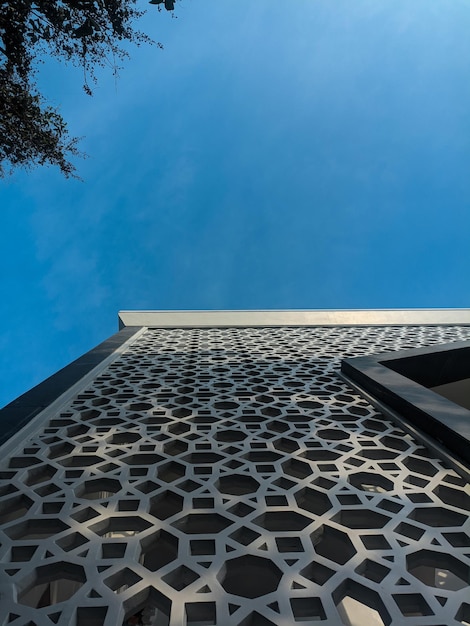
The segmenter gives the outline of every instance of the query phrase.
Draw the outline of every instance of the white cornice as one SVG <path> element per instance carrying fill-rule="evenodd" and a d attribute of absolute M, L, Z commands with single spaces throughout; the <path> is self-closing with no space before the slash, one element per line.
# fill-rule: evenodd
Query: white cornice
<path fill-rule="evenodd" d="M 366 310 L 234 310 L 168 311 L 119 311 L 119 327 L 134 326 L 166 328 L 191 327 L 268 327 L 291 326 L 374 326 L 401 325 L 470 325 L 470 309 L 370 309 Z"/>

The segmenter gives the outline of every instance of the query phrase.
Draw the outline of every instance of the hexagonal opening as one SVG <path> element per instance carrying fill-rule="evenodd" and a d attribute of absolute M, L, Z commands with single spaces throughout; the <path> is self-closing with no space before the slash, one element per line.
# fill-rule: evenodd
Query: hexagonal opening
<path fill-rule="evenodd" d="M 381 461 L 396 459 L 399 453 L 379 447 L 372 447 L 370 448 L 364 448 L 359 451 L 358 455 L 367 459 L 379 461 L 379 460 L 383 460 Z"/>
<path fill-rule="evenodd" d="M 332 504 L 328 496 L 324 493 L 318 490 L 307 487 L 297 492 L 295 496 L 298 506 L 317 515 L 321 515 L 332 508 Z"/>
<path fill-rule="evenodd" d="M 145 530 L 151 526 L 150 522 L 141 518 L 138 516 L 123 516 L 119 517 L 110 517 L 90 526 L 90 529 L 98 535 L 107 539 L 112 539 L 130 537 L 135 535 Z"/>
<path fill-rule="evenodd" d="M 282 455 L 276 452 L 268 450 L 254 450 L 247 453 L 244 457 L 245 458 L 254 463 L 269 463 L 274 462 L 282 457 Z"/>
<path fill-rule="evenodd" d="M 11 468 L 17 469 L 30 467 L 38 465 L 42 462 L 40 459 L 34 456 L 19 456 L 17 457 L 12 457 L 8 463 L 8 467 Z"/>
<path fill-rule="evenodd" d="M 302 453 L 300 456 L 309 460 L 320 462 L 333 461 L 339 458 L 340 454 L 331 450 L 326 449 L 322 448 L 312 448 Z"/>
<path fill-rule="evenodd" d="M 186 456 L 185 456 L 183 460 L 189 463 L 194 464 L 212 464 L 217 462 L 224 458 L 222 455 L 213 452 L 207 451 L 209 452 L 193 452 Z"/>
<path fill-rule="evenodd" d="M 416 473 L 426 476 L 433 476 L 439 471 L 433 464 L 426 460 L 420 459 L 414 457 L 410 457 L 403 460 L 403 465 L 407 467 L 410 471 Z"/>
<path fill-rule="evenodd" d="M 387 575 L 391 571 L 390 568 L 369 559 L 365 559 L 357 568 L 356 566 L 355 572 L 374 582 L 380 583 Z"/>
<path fill-rule="evenodd" d="M 51 466 L 47 465 L 42 465 L 27 471 L 27 475 L 25 481 L 24 481 L 26 485 L 31 486 L 44 482 L 51 480 L 56 473 L 57 469 Z"/>
<path fill-rule="evenodd" d="M 130 444 L 140 440 L 142 436 L 138 433 L 132 432 L 121 432 L 113 434 L 109 440 L 111 442 L 109 443 L 121 445 Z"/>
<path fill-rule="evenodd" d="M 14 526 L 3 530 L 10 538 L 19 540 L 30 539 L 44 539 L 60 533 L 69 529 L 69 526 L 60 520 L 58 519 L 42 518 L 38 518 L 34 519 L 30 519 Z"/>
<path fill-rule="evenodd" d="M 410 449 L 410 443 L 403 439 L 404 438 L 400 438 L 393 436 L 385 435 L 380 438 L 380 442 L 386 447 L 398 450 L 402 450 L 404 451 Z"/>
<path fill-rule="evenodd" d="M 168 427 L 168 432 L 172 433 L 173 434 L 180 435 L 185 433 L 189 431 L 191 428 L 190 424 L 186 424 L 182 422 L 176 422 L 178 423 L 170 424 Z M 175 410 L 172 410 L 173 415 L 175 412 Z M 191 414 L 191 411 L 189 411 L 188 414 Z"/>
<path fill-rule="evenodd" d="M 122 487 L 119 481 L 115 479 L 105 478 L 101 478 L 97 479 L 84 481 L 86 482 L 76 488 L 76 495 L 81 498 L 93 500 L 101 499 L 105 499 L 112 496 L 117 492 L 121 491 Z"/>
<path fill-rule="evenodd" d="M 188 447 L 187 443 L 183 441 L 175 439 L 172 439 L 164 444 L 163 451 L 167 454 L 172 456 L 176 456 L 183 453 L 187 451 Z"/>
<path fill-rule="evenodd" d="M 455 526 L 462 526 L 467 519 L 466 515 L 440 507 L 430 506 L 432 507 L 423 507 L 414 509 L 408 517 L 412 519 L 432 527 L 442 527 L 446 526 L 450 527 Z"/>
<path fill-rule="evenodd" d="M 335 571 L 331 569 L 316 561 L 314 561 L 308 565 L 300 571 L 300 574 L 309 580 L 319 585 L 322 585 L 330 579 L 335 573 Z"/>
<path fill-rule="evenodd" d="M 347 432 L 337 428 L 328 428 L 324 429 L 319 429 L 316 434 L 321 438 L 327 440 L 336 441 L 348 439 L 351 436 Z"/>
<path fill-rule="evenodd" d="M 67 436 L 73 438 L 82 435 L 86 434 L 90 430 L 90 426 L 86 426 L 85 424 L 75 424 L 66 429 L 66 432 Z"/>
<path fill-rule="evenodd" d="M 386 608 L 378 593 L 348 578 L 333 592 L 332 596 L 337 608 L 342 623 L 346 626 L 363 626 L 366 624 L 372 624 L 375 626 L 389 626 L 392 622 L 391 617 Z"/>
<path fill-rule="evenodd" d="M 121 457 L 121 461 L 129 465 L 134 466 L 138 465 L 147 467 L 155 464 L 164 459 L 163 457 L 157 454 L 147 453 L 136 453 L 125 457 Z"/>
<path fill-rule="evenodd" d="M 195 513 L 193 514 L 189 514 L 174 522 L 172 525 L 187 534 L 206 534 L 217 533 L 223 530 L 232 524 L 232 521 L 217 513 Z"/>
<path fill-rule="evenodd" d="M 294 458 L 292 458 L 282 464 L 282 468 L 286 474 L 302 479 L 312 474 L 311 466 L 307 463 Z"/>
<path fill-rule="evenodd" d="M 443 535 L 450 544 L 455 547 L 463 547 L 470 548 L 470 536 L 465 533 L 461 532 L 454 532 L 450 533 L 443 533 Z"/>
<path fill-rule="evenodd" d="M 357 553 L 351 541 L 346 533 L 332 527 L 323 524 L 318 530 L 312 533 L 311 537 L 316 553 L 338 564 L 343 565 Z"/>
<path fill-rule="evenodd" d="M 465 493 L 461 490 L 454 489 L 445 485 L 440 484 L 433 491 L 439 498 L 443 503 L 465 510 L 470 511 L 470 494 Z"/>
<path fill-rule="evenodd" d="M 235 442 L 244 440 L 248 436 L 240 430 L 235 430 L 229 429 L 227 430 L 222 430 L 218 431 L 215 435 L 215 440 L 223 442 Z"/>
<path fill-rule="evenodd" d="M 81 566 L 64 562 L 59 562 L 38 567 L 34 570 L 32 581 L 24 588 L 19 590 L 18 599 L 20 603 L 33 608 L 40 608 L 54 605 L 69 600 L 82 586 L 86 581 L 85 571 Z"/>
<path fill-rule="evenodd" d="M 131 617 L 136 616 L 137 620 L 136 623 L 142 622 L 145 624 L 154 624 L 160 626 L 168 626 L 172 603 L 170 599 L 153 587 L 149 586 L 128 599 L 124 601 L 123 605 L 126 612 L 124 624 L 128 624 Z"/>
<path fill-rule="evenodd" d="M 62 441 L 62 442 L 52 445 L 49 450 L 48 456 L 50 459 L 54 459 L 58 458 L 62 456 L 67 456 L 71 454 L 75 447 L 72 443 L 66 441 Z"/>
<path fill-rule="evenodd" d="M 214 403 L 214 407 L 217 409 L 226 411 L 229 410 L 235 410 L 239 408 L 239 404 L 236 402 L 226 400 L 228 401 L 218 401 Z"/>
<path fill-rule="evenodd" d="M 21 494 L 4 501 L 2 504 L 0 514 L 0 523 L 3 524 L 21 517 L 27 513 L 34 501 L 22 494 Z"/>
<path fill-rule="evenodd" d="M 159 479 L 165 482 L 173 482 L 178 479 L 182 478 L 185 474 L 186 470 L 185 466 L 175 461 L 171 461 L 158 468 L 157 474 Z"/>
<path fill-rule="evenodd" d="M 308 524 L 312 523 L 312 519 L 306 517 L 294 511 L 269 511 L 253 520 L 254 523 L 263 528 L 270 531 L 294 531 L 303 530 Z"/>
<path fill-rule="evenodd" d="M 73 533 L 69 534 L 62 538 L 57 541 L 57 543 L 63 550 L 68 552 L 82 546 L 89 541 L 82 534 L 78 532 Z"/>
<path fill-rule="evenodd" d="M 147 494 L 158 489 L 159 489 L 160 486 L 156 483 L 152 481 L 147 480 L 135 486 L 136 488 L 137 489 L 143 493 Z"/>
<path fill-rule="evenodd" d="M 468 586 L 470 583 L 470 568 L 452 555 L 428 550 L 422 550 L 407 556 L 407 568 L 410 573 L 428 586 L 451 591 L 456 591 Z"/>
<path fill-rule="evenodd" d="M 60 464 L 69 467 L 76 467 L 80 468 L 83 467 L 88 467 L 92 465 L 95 465 L 104 461 L 103 458 L 96 455 L 90 455 L 83 454 L 79 455 L 72 455 L 65 458 L 59 461 Z"/>
<path fill-rule="evenodd" d="M 182 565 L 163 577 L 162 579 L 165 583 L 169 585 L 178 591 L 180 591 L 188 586 L 198 579 L 199 575 L 184 565 Z"/>
<path fill-rule="evenodd" d="M 238 474 L 232 474 L 230 475 L 221 476 L 216 483 L 216 487 L 221 493 L 233 495 L 242 495 L 255 492 L 260 488 L 260 483 L 252 477 L 248 475 Z"/>
<path fill-rule="evenodd" d="M 248 555 L 228 560 L 218 574 L 217 577 L 223 588 L 229 593 L 247 598 L 256 598 L 276 591 L 282 576 L 282 571 L 269 559 L 251 555 Z"/>
<path fill-rule="evenodd" d="M 100 416 L 101 412 L 99 410 L 93 409 L 86 409 L 88 410 L 81 411 L 80 416 L 82 420 L 86 420 L 93 419 Z"/>
<path fill-rule="evenodd" d="M 150 514 L 159 519 L 164 520 L 178 513 L 182 510 L 184 502 L 183 497 L 176 493 L 167 490 L 155 496 L 150 499 Z"/>
<path fill-rule="evenodd" d="M 358 473 L 351 474 L 348 479 L 351 484 L 358 489 L 369 492 L 379 493 L 393 490 L 393 482 L 382 475 L 377 473 L 363 472 L 356 472 Z"/>
<path fill-rule="evenodd" d="M 135 584 L 141 580 L 142 580 L 141 576 L 137 575 L 134 571 L 126 567 L 109 577 L 104 580 L 105 584 L 116 593 L 118 594 L 122 593 Z"/>
<path fill-rule="evenodd" d="M 290 439 L 286 437 L 283 437 L 273 442 L 275 448 L 284 452 L 290 453 L 294 452 L 299 449 L 299 445 L 297 441 Z"/>
<path fill-rule="evenodd" d="M 18 488 L 9 483 L 4 485 L 0 486 L 0 496 L 2 496 L 9 495 L 13 493 L 17 493 L 19 490 Z"/>
<path fill-rule="evenodd" d="M 141 554 L 140 561 L 142 565 L 151 571 L 156 571 L 171 562 L 177 559 L 179 541 L 175 536 L 164 530 L 160 530 L 141 541 Z"/>
<path fill-rule="evenodd" d="M 236 541 L 241 544 L 247 546 L 255 540 L 261 535 L 252 529 L 245 526 L 241 526 L 228 536 Z"/>
<path fill-rule="evenodd" d="M 383 528 L 391 518 L 380 513 L 364 508 L 359 509 L 344 509 L 335 515 L 332 520 L 343 526 L 353 529 L 376 529 Z"/>
<path fill-rule="evenodd" d="M 99 514 L 95 509 L 90 506 L 80 509 L 76 512 L 71 514 L 71 518 L 75 520 L 80 523 L 86 522 L 91 520 L 99 516 Z"/>
<path fill-rule="evenodd" d="M 153 405 L 151 403 L 145 402 L 136 402 L 129 404 L 128 408 L 132 411 L 138 411 L 136 412 L 145 411 L 143 412 L 153 409 Z"/>

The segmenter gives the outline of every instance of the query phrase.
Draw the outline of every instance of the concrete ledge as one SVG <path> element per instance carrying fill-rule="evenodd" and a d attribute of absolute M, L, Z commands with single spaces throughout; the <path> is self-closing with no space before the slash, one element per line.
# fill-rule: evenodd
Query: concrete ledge
<path fill-rule="evenodd" d="M 193 327 L 269 327 L 292 326 L 356 326 L 421 325 L 470 325 L 470 309 L 380 309 L 376 310 L 246 310 L 220 311 L 216 310 L 196 311 L 120 311 L 118 315 L 120 328 L 131 326 L 140 326 L 166 328 Z"/>

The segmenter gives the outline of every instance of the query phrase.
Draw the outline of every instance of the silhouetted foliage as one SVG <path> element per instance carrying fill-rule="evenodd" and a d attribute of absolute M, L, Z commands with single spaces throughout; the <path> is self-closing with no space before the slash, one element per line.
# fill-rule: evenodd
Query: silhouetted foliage
<path fill-rule="evenodd" d="M 122 45 L 126 42 L 137 44 L 154 42 L 143 33 L 133 28 L 133 24 L 144 13 L 136 8 L 136 0 L 0 0 L 0 177 L 16 166 L 30 167 L 46 164 L 57 165 L 66 177 L 75 176 L 75 168 L 68 158 L 80 154 L 77 147 L 78 139 L 70 136 L 65 122 L 58 110 L 48 106 L 44 98 L 38 90 L 35 80 L 37 68 L 36 60 L 43 55 L 52 56 L 83 68 L 84 78 L 83 87 L 87 94 L 92 95 L 90 84 L 96 81 L 95 71 L 97 67 L 111 66 L 116 73 L 118 62 L 128 55 Z M 163 4 L 168 11 L 174 9 L 174 0 L 152 0 L 152 4 Z"/>

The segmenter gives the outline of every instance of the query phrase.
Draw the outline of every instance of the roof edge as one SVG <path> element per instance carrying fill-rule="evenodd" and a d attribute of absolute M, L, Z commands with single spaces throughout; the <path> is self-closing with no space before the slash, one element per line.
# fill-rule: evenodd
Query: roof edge
<path fill-rule="evenodd" d="M 119 328 L 130 326 L 139 326 L 165 328 L 204 327 L 270 327 L 293 326 L 372 326 L 405 325 L 470 325 L 470 309 L 370 309 L 330 310 L 326 309 L 310 310 L 140 310 L 133 311 L 129 310 L 118 311 Z"/>

